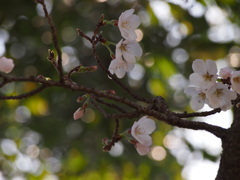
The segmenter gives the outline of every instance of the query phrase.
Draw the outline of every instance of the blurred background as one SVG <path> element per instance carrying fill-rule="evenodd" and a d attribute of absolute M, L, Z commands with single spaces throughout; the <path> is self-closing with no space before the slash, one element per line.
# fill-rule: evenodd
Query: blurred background
<path fill-rule="evenodd" d="M 209 133 L 199 131 L 185 130 L 173 127 L 157 121 L 157 129 L 153 134 L 153 146 L 148 156 L 139 156 L 134 147 L 126 141 L 121 141 L 108 153 L 102 151 L 102 138 L 111 137 L 114 129 L 114 121 L 110 119 L 105 119 L 93 106 L 89 106 L 84 117 L 80 120 L 73 121 L 73 112 L 82 105 L 76 102 L 77 97 L 83 95 L 81 92 L 74 92 L 59 88 L 50 88 L 30 98 L 17 101 L 0 101 L 0 180 L 33 180 L 37 179 L 52 180 L 66 179 L 71 180 L 81 179 L 94 180 L 199 180 L 212 180 L 216 176 L 221 150 L 221 141 Z M 239 1 L 231 0 L 199 0 L 172 0 L 168 1 L 150 0 L 46 0 L 47 6 L 57 28 L 59 41 L 63 54 L 65 72 L 80 64 L 87 65 L 96 65 L 89 43 L 77 35 L 75 28 L 79 28 L 87 34 L 91 34 L 101 15 L 104 14 L 107 20 L 117 19 L 122 12 L 133 7 L 143 23 L 137 31 L 144 54 L 138 61 L 134 69 L 121 80 L 135 92 L 142 97 L 148 97 L 163 96 L 172 110 L 177 112 L 192 111 L 189 105 L 189 100 L 182 91 L 188 84 L 188 76 L 192 71 L 191 66 L 193 59 L 211 59 L 217 62 L 218 67 L 230 66 L 238 68 L 240 61 L 240 21 L 239 16 L 240 8 Z M 42 8 L 33 1 L 25 0 L 0 1 L 0 56 L 4 56 L 14 59 L 15 67 L 11 75 L 16 76 L 35 76 L 40 74 L 57 80 L 57 74 L 52 65 L 46 58 L 48 49 L 53 49 L 50 30 L 43 14 Z M 118 95 L 129 97 L 126 93 L 113 83 L 100 68 L 96 72 L 85 74 L 74 74 L 73 79 L 80 84 L 101 90 L 114 89 Z M 0 89 L 1 95 L 16 95 L 38 87 L 35 83 L 12 83 Z M 226 128 L 230 126 L 232 115 L 231 111 L 205 118 L 198 118 L 197 120 L 220 125 Z M 121 38 L 119 30 L 112 26 L 102 27 L 103 35 L 107 40 L 117 43 Z M 100 45 L 97 48 L 99 55 L 107 68 L 111 59 L 106 48 Z M 123 119 L 120 122 L 120 131 L 122 132 L 130 128 L 135 120 Z M 203 110 L 210 110 L 207 106 Z"/>

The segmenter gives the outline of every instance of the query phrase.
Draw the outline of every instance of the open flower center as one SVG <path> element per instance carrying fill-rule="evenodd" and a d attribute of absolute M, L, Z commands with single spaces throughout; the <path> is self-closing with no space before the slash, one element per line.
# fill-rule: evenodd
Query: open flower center
<path fill-rule="evenodd" d="M 143 128 L 138 126 L 135 130 L 135 134 L 138 135 L 145 134 L 145 129 Z"/>
<path fill-rule="evenodd" d="M 122 51 L 127 51 L 127 45 L 125 44 L 120 44 L 122 45 L 118 48 Z"/>
<path fill-rule="evenodd" d="M 216 89 L 216 91 L 214 93 L 215 96 L 219 98 L 219 97 L 223 96 L 223 89 Z"/>
<path fill-rule="evenodd" d="M 121 26 L 126 29 L 130 30 L 131 28 L 130 22 L 129 21 L 125 21 L 121 23 Z"/>
<path fill-rule="evenodd" d="M 207 99 L 206 98 L 206 94 L 202 92 L 198 94 L 198 97 L 203 100 Z"/>
<path fill-rule="evenodd" d="M 240 83 L 240 77 L 234 77 L 233 80 L 234 83 Z"/>
<path fill-rule="evenodd" d="M 211 81 L 213 76 L 214 75 L 210 75 L 208 72 L 207 74 L 205 74 L 202 76 L 205 81 Z"/>

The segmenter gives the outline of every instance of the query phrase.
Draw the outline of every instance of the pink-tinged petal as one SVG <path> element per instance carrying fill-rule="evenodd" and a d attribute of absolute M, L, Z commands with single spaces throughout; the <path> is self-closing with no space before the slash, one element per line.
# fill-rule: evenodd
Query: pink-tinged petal
<path fill-rule="evenodd" d="M 150 119 L 146 116 L 142 117 L 140 120 L 139 118 L 139 122 L 138 120 L 139 124 L 141 124 L 142 127 L 143 125 L 146 134 L 150 134 L 156 129 L 156 125 L 154 121 L 155 120 Z"/>
<path fill-rule="evenodd" d="M 137 35 L 135 31 L 136 30 L 132 30 L 127 32 L 127 36 L 124 37 L 123 35 L 123 37 L 126 39 L 132 40 L 136 40 L 137 39 Z"/>
<path fill-rule="evenodd" d="M 136 32 L 132 32 L 126 31 L 123 29 L 122 30 L 120 29 L 121 34 L 123 38 L 128 39 L 134 39 L 135 36 L 136 36 L 135 40 L 137 37 L 137 35 L 135 35 L 134 34 Z M 130 33 L 134 35 L 130 35 L 132 36 L 129 35 Z"/>
<path fill-rule="evenodd" d="M 192 109 L 196 111 L 202 109 L 204 105 L 204 102 L 199 100 L 197 97 L 193 97 L 190 102 L 190 105 Z"/>
<path fill-rule="evenodd" d="M 125 11 L 120 15 L 119 19 L 120 23 L 125 20 L 134 13 L 134 9 L 130 9 Z"/>
<path fill-rule="evenodd" d="M 213 75 L 217 73 L 217 67 L 215 62 L 211 60 L 206 60 L 206 64 L 207 70 L 208 73 Z"/>
<path fill-rule="evenodd" d="M 115 73 L 118 78 L 120 79 L 124 77 L 126 72 L 124 69 L 120 68 L 119 68 L 117 69 L 116 69 Z"/>
<path fill-rule="evenodd" d="M 128 19 L 131 25 L 131 29 L 134 30 L 141 24 L 140 18 L 136 15 L 133 15 L 128 18 L 130 19 Z"/>
<path fill-rule="evenodd" d="M 128 72 L 132 70 L 134 68 L 135 64 L 133 63 L 127 63 L 127 66 L 126 71 Z"/>
<path fill-rule="evenodd" d="M 150 135 L 146 134 L 140 135 L 142 134 L 138 135 L 140 134 L 136 134 L 135 137 L 133 136 L 137 141 L 143 145 L 147 146 L 151 146 L 152 144 L 152 139 Z"/>
<path fill-rule="evenodd" d="M 122 39 L 117 43 L 115 52 L 116 58 L 117 59 L 118 59 L 122 57 L 122 52 L 121 48 L 120 48 L 123 42 L 123 39 Z"/>
<path fill-rule="evenodd" d="M 5 57 L 1 57 L 0 60 L 0 71 L 7 73 L 9 73 L 13 70 L 14 66 L 13 60 Z"/>
<path fill-rule="evenodd" d="M 184 89 L 184 93 L 189 96 L 195 96 L 198 92 L 196 89 L 196 87 L 188 87 Z"/>
<path fill-rule="evenodd" d="M 197 59 L 193 61 L 192 68 L 195 73 L 204 74 L 208 71 L 207 70 L 206 65 L 204 61 L 200 59 Z"/>
<path fill-rule="evenodd" d="M 231 85 L 232 89 L 238 93 L 240 93 L 240 71 L 236 71 L 232 73 L 231 80 Z"/>
<path fill-rule="evenodd" d="M 129 52 L 131 52 L 134 56 L 138 57 L 142 56 L 142 49 L 140 45 L 139 46 L 139 42 L 138 44 L 135 40 L 125 40 L 125 42 L 128 46 L 127 47 Z"/>
<path fill-rule="evenodd" d="M 203 81 L 202 76 L 197 73 L 193 73 L 189 76 L 190 84 L 198 87 L 201 87 L 201 82 Z"/>
<path fill-rule="evenodd" d="M 232 105 L 232 104 L 233 103 L 229 102 L 225 104 L 220 108 L 224 111 L 228 111 L 227 110 L 231 109 Z"/>
<path fill-rule="evenodd" d="M 73 115 L 74 120 L 76 120 L 80 118 L 84 115 L 84 111 L 85 109 L 80 108 L 76 110 Z"/>
<path fill-rule="evenodd" d="M 134 64 L 136 61 L 136 59 L 132 54 L 125 52 L 123 54 L 123 59 L 128 63 Z"/>
<path fill-rule="evenodd" d="M 109 66 L 109 69 L 108 69 L 112 75 L 113 73 L 114 75 L 117 65 L 117 60 L 115 59 L 113 60 L 112 60 Z"/>
<path fill-rule="evenodd" d="M 136 149 L 139 154 L 139 155 L 144 156 L 142 155 L 147 155 L 150 150 L 150 147 L 149 146 L 145 146 L 139 143 L 138 142 L 135 146 Z"/>
<path fill-rule="evenodd" d="M 230 68 L 226 67 L 221 69 L 220 68 L 220 73 L 219 74 L 223 79 L 227 79 L 227 78 L 231 77 L 232 71 Z"/>

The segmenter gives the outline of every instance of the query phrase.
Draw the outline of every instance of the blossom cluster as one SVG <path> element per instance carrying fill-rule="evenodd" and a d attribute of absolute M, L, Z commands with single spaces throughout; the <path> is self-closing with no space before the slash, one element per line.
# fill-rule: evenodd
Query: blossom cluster
<path fill-rule="evenodd" d="M 130 140 L 132 141 L 130 142 L 134 144 L 136 149 L 140 156 L 141 155 L 145 155 L 150 151 L 150 147 L 152 144 L 152 139 L 150 135 L 155 129 L 156 127 L 155 122 L 151 119 L 146 116 L 144 116 L 136 122 L 135 121 L 131 129 L 131 135 L 136 139 L 134 140 Z"/>
<path fill-rule="evenodd" d="M 122 39 L 117 43 L 115 52 L 115 56 L 111 62 L 109 66 L 109 70 L 111 74 L 115 74 L 118 78 L 123 78 L 125 74 L 133 69 L 134 65 L 136 62 L 136 57 L 140 57 L 142 54 L 142 50 L 140 46 L 137 42 L 136 39 L 137 39 L 137 35 L 135 31 L 136 29 L 140 24 L 140 19 L 137 15 L 133 14 L 134 10 L 130 9 L 122 13 L 119 18 L 118 23 L 118 27 L 122 36 L 125 39 Z"/>
<path fill-rule="evenodd" d="M 200 59 L 198 59 L 193 62 L 192 66 L 193 72 L 189 77 L 191 85 L 184 90 L 187 95 L 191 96 L 190 104 L 193 110 L 198 110 L 202 108 L 206 104 L 213 108 L 221 108 L 224 112 L 232 107 L 232 101 L 237 98 L 237 93 L 240 93 L 240 71 L 234 71 L 227 67 L 221 69 L 217 75 L 218 70 L 215 62 L 211 60 L 204 61 Z"/>

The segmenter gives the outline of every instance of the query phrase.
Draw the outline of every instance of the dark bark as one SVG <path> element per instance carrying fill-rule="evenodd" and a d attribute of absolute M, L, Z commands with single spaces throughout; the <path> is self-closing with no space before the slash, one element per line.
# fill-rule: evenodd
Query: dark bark
<path fill-rule="evenodd" d="M 240 108 L 235 108 L 234 111 L 234 118 L 233 122 L 231 126 L 227 131 L 226 137 L 222 139 L 222 146 L 223 150 L 222 154 L 219 168 L 216 180 L 240 180 Z"/>

